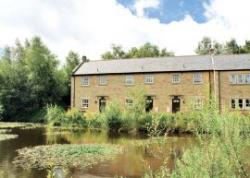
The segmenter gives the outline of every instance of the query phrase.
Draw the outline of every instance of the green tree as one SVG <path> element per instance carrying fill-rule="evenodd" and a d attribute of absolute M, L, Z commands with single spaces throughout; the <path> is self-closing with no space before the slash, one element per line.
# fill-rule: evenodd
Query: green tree
<path fill-rule="evenodd" d="M 121 59 L 125 58 L 125 53 L 122 48 L 122 46 L 118 45 L 112 44 L 112 51 L 105 52 L 102 56 L 102 58 L 106 60 L 115 59 Z"/>
<path fill-rule="evenodd" d="M 195 51 L 197 53 L 195 54 L 202 55 L 207 55 L 211 53 L 212 51 L 214 55 L 222 54 L 224 51 L 224 46 L 218 42 L 214 40 L 215 41 L 210 40 L 212 39 L 208 37 L 203 37 L 203 38 L 198 44 L 198 46 Z"/>
<path fill-rule="evenodd" d="M 194 51 L 199 55 L 205 55 L 209 54 L 212 47 L 212 40 L 208 37 L 203 37 L 203 38 L 198 44 L 198 46 L 196 50 Z"/>
<path fill-rule="evenodd" d="M 240 48 L 240 52 L 243 53 L 250 53 L 250 40 L 246 40 L 244 45 Z"/>
<path fill-rule="evenodd" d="M 150 43 L 145 43 L 145 44 L 138 48 L 137 47 L 133 47 L 127 52 L 124 51 L 121 46 L 116 45 L 112 45 L 112 51 L 108 51 L 103 54 L 102 57 L 104 59 L 117 59 L 132 58 L 136 58 L 155 57 L 159 57 L 174 56 L 174 54 L 173 52 L 169 52 L 165 49 L 167 48 L 159 49 L 159 47 Z"/>
<path fill-rule="evenodd" d="M 239 54 L 240 52 L 240 47 L 237 43 L 235 39 L 231 39 L 230 41 L 226 42 L 225 46 L 225 50 L 224 48 L 226 54 Z"/>
<path fill-rule="evenodd" d="M 66 63 L 64 67 L 65 75 L 59 73 L 57 74 L 61 76 L 59 78 L 63 80 L 60 82 L 65 84 L 65 96 L 63 96 L 63 100 L 66 105 L 70 105 L 70 91 L 71 77 L 73 69 L 80 64 L 80 59 L 79 54 L 73 51 L 70 51 L 67 56 L 66 59 Z"/>
<path fill-rule="evenodd" d="M 56 75 L 55 75 L 58 63 L 55 56 L 50 52 L 48 48 L 44 45 L 39 37 L 35 37 L 30 41 L 30 45 L 26 50 L 26 54 L 25 61 L 28 72 L 28 78 L 31 83 L 32 89 L 32 96 L 37 100 L 33 103 L 38 107 L 42 107 L 44 106 L 48 103 L 53 103 L 59 100 L 60 100 L 60 88 L 57 87 L 57 82 Z"/>

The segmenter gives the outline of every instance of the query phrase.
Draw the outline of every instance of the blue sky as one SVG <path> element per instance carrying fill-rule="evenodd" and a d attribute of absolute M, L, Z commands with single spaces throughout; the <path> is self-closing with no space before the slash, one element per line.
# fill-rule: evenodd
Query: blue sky
<path fill-rule="evenodd" d="M 159 7 L 157 8 L 146 8 L 145 11 L 146 16 L 150 18 L 155 18 L 159 19 L 161 23 L 170 23 L 174 21 L 179 21 L 183 19 L 186 15 L 190 15 L 195 21 L 199 23 L 203 23 L 207 21 L 207 19 L 204 14 L 205 11 L 204 4 L 210 4 L 210 0 L 160 0 Z M 132 7 L 136 0 L 118 0 L 119 3 L 126 7 L 130 9 L 132 13 L 136 14 L 136 10 Z"/>
<path fill-rule="evenodd" d="M 250 18 L 250 0 L 24 0 L 20 1 L 14 0 L 0 0 L 0 49 L 7 45 L 13 46 L 17 38 L 23 43 L 27 37 L 29 39 L 35 35 L 40 36 L 44 42 L 59 59 L 64 60 L 70 49 L 93 60 L 100 59 L 102 53 L 110 50 L 111 44 L 117 44 L 122 46 L 126 50 L 133 47 L 142 45 L 147 42 L 157 45 L 162 48 L 166 48 L 178 55 L 193 55 L 198 43 L 204 36 L 208 36 L 222 44 L 234 37 L 239 44 L 244 44 L 245 40 L 250 40 L 250 23 L 248 23 Z"/>

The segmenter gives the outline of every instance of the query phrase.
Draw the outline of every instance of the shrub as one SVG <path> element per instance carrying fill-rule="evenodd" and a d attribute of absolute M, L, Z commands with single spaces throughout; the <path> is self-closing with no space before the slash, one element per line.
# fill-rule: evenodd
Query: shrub
<path fill-rule="evenodd" d="M 51 106 L 47 106 L 47 110 L 46 117 L 45 116 L 46 120 L 46 121 L 49 125 L 54 126 L 61 126 L 66 121 L 64 111 L 62 108 L 56 105 L 49 105 Z"/>
<path fill-rule="evenodd" d="M 67 125 L 73 127 L 87 127 L 88 125 L 86 120 L 82 112 L 76 109 L 77 108 L 71 108 L 73 109 L 69 109 L 66 113 L 65 115 L 66 117 L 66 121 L 65 125 Z"/>
<path fill-rule="evenodd" d="M 136 126 L 137 130 L 142 131 L 147 131 L 145 132 L 149 131 L 152 125 L 152 121 L 153 117 L 152 113 L 146 113 L 142 115 L 141 115 L 137 121 Z"/>
<path fill-rule="evenodd" d="M 122 118 L 122 112 L 120 106 L 118 102 L 113 102 L 109 104 L 106 108 L 104 113 L 103 114 L 104 118 L 106 122 L 106 125 L 108 130 L 114 132 L 118 132 L 119 130 L 122 126 L 123 119 Z"/>
<path fill-rule="evenodd" d="M 101 114 L 95 114 L 93 117 L 93 118 L 87 120 L 88 122 L 88 127 L 91 129 L 101 129 L 105 127 L 105 123 L 104 116 Z"/>

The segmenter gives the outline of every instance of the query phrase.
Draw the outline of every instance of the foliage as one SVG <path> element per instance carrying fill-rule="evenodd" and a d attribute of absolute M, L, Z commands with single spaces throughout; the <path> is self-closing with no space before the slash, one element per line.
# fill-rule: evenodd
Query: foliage
<path fill-rule="evenodd" d="M 0 61 L 0 80 L 1 84 L 0 89 L 0 93 L 1 117 L 6 121 L 10 120 L 25 121 L 30 120 L 30 114 L 45 107 L 48 104 L 63 104 L 63 97 L 69 93 L 68 85 L 66 85 L 67 77 L 61 68 L 59 69 L 58 61 L 55 55 L 51 53 L 49 49 L 43 43 L 39 37 L 34 37 L 30 40 L 26 40 L 24 45 L 17 40 L 15 46 L 11 47 L 6 47 L 3 53 L 4 53 Z M 65 69 L 69 70 L 74 64 L 67 62 Z"/>
<path fill-rule="evenodd" d="M 55 144 L 57 145 L 45 146 L 38 146 L 30 148 L 23 148 L 18 150 L 18 156 L 14 159 L 14 164 L 25 169 L 33 168 L 44 169 L 48 169 L 55 166 L 67 168 L 82 168 L 89 167 L 101 162 L 109 160 L 113 158 L 123 150 L 120 147 L 112 145 L 102 144 L 90 144 L 78 145 L 74 144 L 68 145 L 63 145 Z"/>
<path fill-rule="evenodd" d="M 170 172 L 165 164 L 157 173 L 150 172 L 144 176 L 150 178 L 157 177 L 161 178 L 166 177 L 174 178 L 199 177 L 249 177 L 250 174 L 248 165 L 250 164 L 249 159 L 244 156 L 246 149 L 249 149 L 249 140 L 250 126 L 249 115 L 245 116 L 240 113 L 232 113 L 225 112 L 220 114 L 215 108 L 209 108 L 194 114 L 194 113 L 188 115 L 187 118 L 192 120 L 187 120 L 186 129 L 190 129 L 188 125 L 193 122 L 195 123 L 192 129 L 199 139 L 200 144 L 185 151 L 183 155 L 175 162 L 175 169 Z"/>
<path fill-rule="evenodd" d="M 124 51 L 120 45 L 112 45 L 112 51 L 108 51 L 103 54 L 102 57 L 102 58 L 107 60 L 112 59 L 120 59 L 132 58 L 136 58 L 155 57 L 161 57 L 170 56 L 174 56 L 174 54 L 173 52 L 169 52 L 165 49 L 167 48 L 159 49 L 159 47 L 150 43 L 145 43 L 145 44 L 138 48 L 137 47 L 133 47 L 127 52 Z"/>
<path fill-rule="evenodd" d="M 207 37 L 203 37 L 203 38 L 198 44 L 198 46 L 196 50 L 195 49 L 196 54 L 202 55 L 215 54 L 215 55 L 222 54 L 235 54 L 250 53 L 250 41 L 246 40 L 244 45 L 239 45 L 235 39 L 232 39 L 228 41 L 224 44 L 221 44 L 216 41 L 212 41 L 211 38 Z M 212 50 L 213 47 L 213 52 Z"/>
<path fill-rule="evenodd" d="M 112 132 L 118 132 L 118 131 L 122 126 L 122 113 L 121 108 L 119 102 L 115 101 L 111 103 L 105 108 L 104 116 L 106 121 L 106 123 L 107 129 Z"/>

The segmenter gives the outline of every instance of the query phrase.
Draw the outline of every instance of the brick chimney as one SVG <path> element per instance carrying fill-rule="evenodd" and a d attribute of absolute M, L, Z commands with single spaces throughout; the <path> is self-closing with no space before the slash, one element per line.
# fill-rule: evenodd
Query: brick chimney
<path fill-rule="evenodd" d="M 82 63 L 88 62 L 89 61 L 86 56 L 82 56 Z"/>

